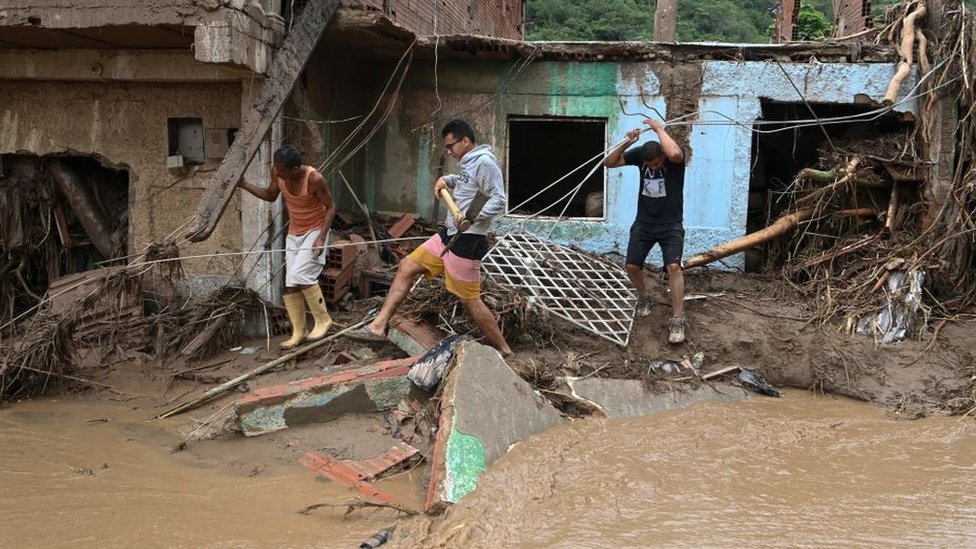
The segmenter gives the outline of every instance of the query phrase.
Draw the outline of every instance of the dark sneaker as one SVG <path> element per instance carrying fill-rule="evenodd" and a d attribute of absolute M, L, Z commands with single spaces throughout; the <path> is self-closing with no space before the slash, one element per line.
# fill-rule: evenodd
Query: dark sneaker
<path fill-rule="evenodd" d="M 672 344 L 684 343 L 685 339 L 685 326 L 686 320 L 684 316 L 676 317 L 671 317 L 670 321 L 668 342 Z"/>
<path fill-rule="evenodd" d="M 638 298 L 636 309 L 637 315 L 641 317 L 646 317 L 650 315 L 651 309 L 651 303 L 649 298 L 647 295 L 643 295 Z"/>

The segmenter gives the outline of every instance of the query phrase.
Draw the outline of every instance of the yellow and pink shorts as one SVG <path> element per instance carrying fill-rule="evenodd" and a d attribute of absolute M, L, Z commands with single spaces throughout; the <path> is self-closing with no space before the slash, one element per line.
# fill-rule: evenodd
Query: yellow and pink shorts
<path fill-rule="evenodd" d="M 445 243 L 450 240 L 445 231 L 441 231 L 430 238 L 407 257 L 423 266 L 428 271 L 427 276 L 432 278 L 444 273 L 446 290 L 462 299 L 474 299 L 480 296 L 481 261 L 488 250 L 488 239 L 483 235 L 461 234 L 446 254 L 441 255 L 445 248 Z"/>

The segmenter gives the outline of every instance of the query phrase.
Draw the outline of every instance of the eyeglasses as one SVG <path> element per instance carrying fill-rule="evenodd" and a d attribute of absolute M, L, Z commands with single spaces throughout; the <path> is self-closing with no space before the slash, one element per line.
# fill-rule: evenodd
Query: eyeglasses
<path fill-rule="evenodd" d="M 449 143 L 445 144 L 445 149 L 448 151 L 452 152 L 452 150 L 453 146 L 461 142 L 463 140 L 458 140 L 451 143 Z"/>

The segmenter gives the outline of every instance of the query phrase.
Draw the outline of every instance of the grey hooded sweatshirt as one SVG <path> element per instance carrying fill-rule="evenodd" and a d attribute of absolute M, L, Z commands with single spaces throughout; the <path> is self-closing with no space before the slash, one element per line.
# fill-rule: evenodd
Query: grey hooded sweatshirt
<path fill-rule="evenodd" d="M 448 175 L 443 178 L 452 190 L 453 198 L 462 212 L 466 212 L 478 193 L 485 195 L 488 199 L 477 218 L 465 233 L 485 235 L 494 219 L 504 213 L 506 201 L 505 189 L 501 170 L 498 161 L 493 154 L 489 145 L 483 144 L 477 146 L 462 157 L 460 161 L 461 173 Z M 448 236 L 457 233 L 456 221 L 448 210 L 446 221 Z"/>

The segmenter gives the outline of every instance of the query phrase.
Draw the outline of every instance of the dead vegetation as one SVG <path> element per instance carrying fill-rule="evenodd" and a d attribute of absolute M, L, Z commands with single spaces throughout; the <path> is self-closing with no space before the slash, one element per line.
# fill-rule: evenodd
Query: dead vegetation
<path fill-rule="evenodd" d="M 510 341 L 530 340 L 537 342 L 551 341 L 554 334 L 553 322 L 549 314 L 544 308 L 533 305 L 526 296 L 515 290 L 496 283 L 486 278 L 482 283 L 482 300 L 496 317 L 500 328 L 506 339 Z M 400 310 L 402 315 L 417 318 L 424 318 L 448 333 L 480 335 L 477 327 L 460 302 L 451 294 L 444 290 L 443 283 L 424 279 L 413 290 Z"/>
<path fill-rule="evenodd" d="M 90 272 L 82 281 L 45 298 L 38 313 L 19 326 L 19 336 L 12 338 L 12 343 L 0 346 L 0 401 L 30 397 L 44 392 L 50 387 L 66 380 L 78 380 L 69 374 L 75 367 L 80 349 L 88 349 L 103 357 L 113 354 L 124 357 L 141 355 L 150 359 L 173 358 L 186 362 L 204 360 L 235 344 L 241 330 L 245 308 L 261 309 L 262 303 L 253 291 L 237 286 L 225 286 L 201 299 L 174 302 L 150 314 L 143 314 L 142 282 L 147 277 L 176 277 L 182 273 L 176 246 L 167 244 L 152 247 L 148 252 L 153 259 L 134 263 L 125 267 Z M 58 299 L 73 291 L 81 292 L 81 297 L 64 303 Z"/>
<path fill-rule="evenodd" d="M 757 246 L 762 247 L 767 270 L 779 270 L 787 282 L 809 300 L 811 320 L 823 323 L 841 318 L 853 327 L 857 320 L 882 308 L 893 293 L 885 287 L 894 272 L 925 273 L 923 316 L 914 335 L 918 336 L 930 317 L 943 319 L 973 313 L 976 302 L 976 169 L 972 145 L 976 136 L 976 93 L 972 80 L 976 72 L 974 16 L 958 3 L 950 3 L 939 34 L 920 30 L 926 13 L 923 2 L 908 0 L 888 12 L 887 25 L 877 36 L 899 45 L 901 61 L 883 105 L 892 105 L 914 59 L 922 79 L 918 123 L 873 135 L 852 129 L 843 140 L 827 138 L 817 168 L 801 169 L 793 181 L 771 194 L 767 202 L 768 227 L 687 260 L 686 266 L 701 265 Z M 955 131 L 948 134 L 954 142 L 934 142 L 954 110 L 959 115 Z M 938 154 L 952 158 L 951 173 L 939 173 Z"/>

